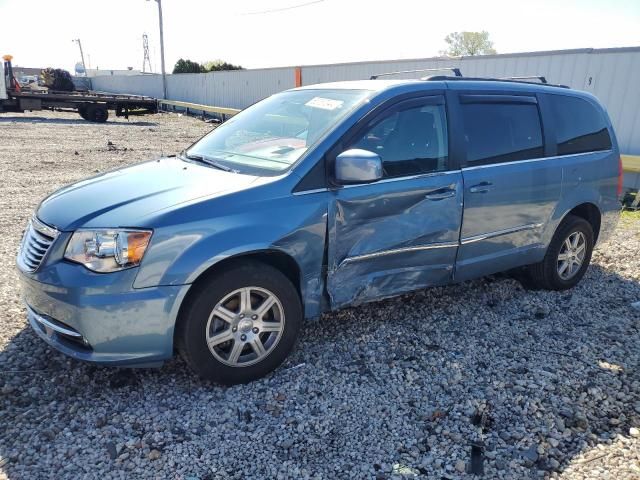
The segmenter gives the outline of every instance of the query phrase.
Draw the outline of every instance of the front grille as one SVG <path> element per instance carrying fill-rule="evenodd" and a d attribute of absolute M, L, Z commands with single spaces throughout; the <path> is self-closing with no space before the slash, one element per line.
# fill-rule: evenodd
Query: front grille
<path fill-rule="evenodd" d="M 30 272 L 36 271 L 46 256 L 52 244 L 59 234 L 58 230 L 44 224 L 34 217 L 29 223 L 24 234 L 18 258 L 19 266 L 24 270 Z"/>

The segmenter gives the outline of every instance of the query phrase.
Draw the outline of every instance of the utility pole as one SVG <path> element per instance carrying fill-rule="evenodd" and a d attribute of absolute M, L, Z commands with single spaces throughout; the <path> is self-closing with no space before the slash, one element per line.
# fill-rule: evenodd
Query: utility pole
<path fill-rule="evenodd" d="M 83 51 L 81 43 L 81 41 L 78 37 L 78 39 L 73 39 L 72 42 L 74 42 L 78 44 L 81 56 L 82 64 L 83 64 L 84 72 L 85 76 L 87 76 L 87 68 L 85 62 Z"/>
<path fill-rule="evenodd" d="M 166 99 L 167 97 L 167 85 L 166 81 L 165 60 L 164 49 L 163 26 L 162 7 L 161 0 L 155 0 L 158 5 L 159 25 L 160 37 L 161 59 L 161 67 L 163 86 L 163 98 Z"/>

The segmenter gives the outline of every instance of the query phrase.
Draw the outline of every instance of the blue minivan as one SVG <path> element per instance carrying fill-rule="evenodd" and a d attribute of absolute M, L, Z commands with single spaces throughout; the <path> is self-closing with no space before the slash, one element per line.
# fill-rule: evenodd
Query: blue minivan
<path fill-rule="evenodd" d="M 226 384 L 248 382 L 274 370 L 292 350 L 305 318 L 431 286 L 448 284 L 521 267 L 534 287 L 558 290 L 574 287 L 586 273 L 595 243 L 604 241 L 616 225 L 620 208 L 621 166 L 615 135 L 605 110 L 592 95 L 562 87 L 525 82 L 440 76 L 417 80 L 367 80 L 306 86 L 276 94 L 246 109 L 179 154 L 109 172 L 63 188 L 42 201 L 26 230 L 17 260 L 30 325 L 46 343 L 74 358 L 114 366 L 156 366 L 179 352 L 194 371 L 205 378 Z"/>

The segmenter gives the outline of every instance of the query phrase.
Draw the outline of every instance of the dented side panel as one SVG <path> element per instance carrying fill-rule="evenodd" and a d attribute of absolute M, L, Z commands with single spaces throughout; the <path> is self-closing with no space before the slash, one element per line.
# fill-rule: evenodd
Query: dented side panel
<path fill-rule="evenodd" d="M 329 232 L 327 289 L 331 300 L 331 308 L 337 308 L 351 304 L 359 304 L 429 286 L 447 283 L 451 280 L 458 245 L 462 214 L 462 177 L 459 171 L 442 173 L 355 186 L 334 191 L 329 198 L 328 222 Z M 436 199 L 434 193 L 451 190 L 453 196 Z"/>
<path fill-rule="evenodd" d="M 305 309 L 305 318 L 316 317 L 325 309 L 323 300 L 324 282 L 322 267 L 325 250 L 327 211 L 327 192 L 320 192 L 303 195 L 280 195 L 280 191 L 290 191 L 292 186 L 285 185 L 285 181 L 295 186 L 296 178 L 283 178 L 255 188 L 187 205 L 182 208 L 160 213 L 153 217 L 154 235 L 135 280 L 134 288 L 145 288 L 158 285 L 174 285 L 191 284 L 210 268 L 229 258 L 259 252 L 274 252 L 286 254 L 297 264 L 300 276 L 299 287 Z"/>

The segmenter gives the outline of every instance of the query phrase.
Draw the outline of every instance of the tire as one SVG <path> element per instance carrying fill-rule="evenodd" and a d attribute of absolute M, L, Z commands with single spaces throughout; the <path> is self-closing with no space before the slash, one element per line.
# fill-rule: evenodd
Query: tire
<path fill-rule="evenodd" d="M 93 104 L 86 107 L 86 116 L 89 121 L 99 123 L 103 123 L 107 121 L 109 115 L 108 110 L 104 105 L 97 104 Z"/>
<path fill-rule="evenodd" d="M 584 219 L 573 215 L 568 215 L 561 223 L 557 229 L 550 243 L 545 256 L 541 262 L 528 267 L 528 274 L 530 285 L 534 288 L 553 290 L 565 290 L 573 287 L 580 282 L 590 263 L 594 245 L 594 235 L 592 225 Z M 570 249 L 566 241 L 577 242 L 578 249 Z M 584 255 L 580 258 L 580 247 L 584 243 Z M 576 261 L 580 261 L 579 266 L 571 259 L 574 252 Z"/>
<path fill-rule="evenodd" d="M 297 290 L 288 278 L 278 270 L 260 262 L 250 260 L 235 263 L 205 279 L 195 286 L 179 316 L 176 334 L 177 347 L 180 354 L 192 370 L 205 379 L 226 385 L 246 383 L 264 376 L 278 367 L 292 350 L 298 337 L 302 322 L 302 307 Z M 267 299 L 273 302 L 263 315 L 260 311 Z M 243 301 L 252 307 L 241 308 Z M 248 304 L 246 291 L 250 290 Z"/>
<path fill-rule="evenodd" d="M 87 109 L 85 106 L 82 106 L 78 107 L 78 112 L 81 117 L 85 120 L 89 121 L 89 118 L 87 114 Z"/>

